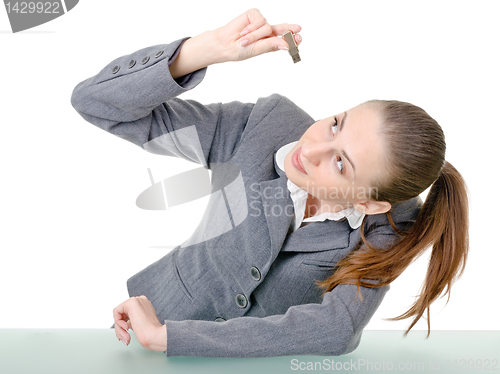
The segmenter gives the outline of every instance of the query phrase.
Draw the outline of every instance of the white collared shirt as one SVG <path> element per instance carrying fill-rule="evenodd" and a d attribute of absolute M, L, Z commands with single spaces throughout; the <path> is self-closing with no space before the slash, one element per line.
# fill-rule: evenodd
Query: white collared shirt
<path fill-rule="evenodd" d="M 288 179 L 287 182 L 287 187 L 290 192 L 294 207 L 295 216 L 291 223 L 291 230 L 294 231 L 300 227 L 302 223 L 307 223 L 311 222 L 324 221 L 327 219 L 337 221 L 346 217 L 352 229 L 358 228 L 361 224 L 365 214 L 355 209 L 354 207 L 345 209 L 341 211 L 333 213 L 329 212 L 324 212 L 320 214 L 304 219 L 304 215 L 307 201 L 308 193 L 296 185 Z M 276 162 L 279 168 L 284 171 L 284 161 L 286 156 L 298 142 L 296 141 L 283 146 L 276 152 Z"/>

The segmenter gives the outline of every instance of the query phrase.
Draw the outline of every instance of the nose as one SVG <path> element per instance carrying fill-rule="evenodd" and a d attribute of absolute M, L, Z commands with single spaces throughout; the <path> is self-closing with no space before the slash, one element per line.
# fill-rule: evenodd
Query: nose
<path fill-rule="evenodd" d="M 310 143 L 303 144 L 301 153 L 309 162 L 315 166 L 319 165 L 322 159 L 326 157 L 331 158 L 333 153 L 333 146 L 332 142 L 308 142 Z"/>

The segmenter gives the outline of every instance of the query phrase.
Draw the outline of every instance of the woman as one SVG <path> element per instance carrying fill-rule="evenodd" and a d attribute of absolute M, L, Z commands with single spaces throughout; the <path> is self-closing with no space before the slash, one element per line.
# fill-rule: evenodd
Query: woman
<path fill-rule="evenodd" d="M 221 28 L 168 44 L 145 48 L 112 61 L 96 75 L 78 84 L 72 95 L 72 105 L 87 121 L 148 151 L 198 162 L 212 170 L 213 191 L 203 221 L 189 240 L 128 280 L 129 299 L 113 309 L 116 336 L 127 345 L 130 341 L 129 328 L 145 348 L 166 352 L 167 356 L 254 357 L 302 354 L 337 355 L 352 352 L 359 344 L 362 331 L 381 302 L 392 281 L 431 244 L 432 255 L 421 295 L 409 311 L 395 319 L 414 317 L 410 330 L 437 297 L 449 289 L 464 269 L 468 248 L 468 206 L 465 185 L 459 173 L 445 159 L 444 135 L 439 125 L 425 111 L 411 104 L 394 101 L 370 101 L 317 122 L 284 96 L 275 94 L 252 103 L 202 104 L 192 100 L 181 100 L 175 97 L 200 83 L 210 64 L 242 60 L 289 46 L 277 36 L 290 29 L 300 44 L 300 25 L 286 24 L 270 26 L 257 9 L 251 9 Z M 423 205 L 418 196 L 431 185 L 431 189 Z"/>

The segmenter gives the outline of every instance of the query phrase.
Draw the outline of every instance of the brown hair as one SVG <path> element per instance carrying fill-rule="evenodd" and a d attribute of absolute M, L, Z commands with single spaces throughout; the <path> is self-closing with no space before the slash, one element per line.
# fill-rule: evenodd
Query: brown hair
<path fill-rule="evenodd" d="M 432 244 L 432 251 L 425 280 L 418 298 L 407 312 L 388 320 L 399 320 L 415 317 L 404 335 L 406 336 L 427 309 L 428 337 L 430 333 L 430 304 L 434 301 L 445 291 L 449 298 L 452 284 L 462 275 L 467 259 L 469 243 L 468 238 L 468 201 L 466 185 L 461 175 L 449 162 L 445 161 L 445 141 L 443 132 L 439 124 L 422 109 L 409 103 L 394 101 L 373 100 L 365 103 L 379 107 L 382 118 L 382 135 L 389 151 L 387 157 L 387 179 L 374 182 L 378 194 L 371 199 L 390 202 L 391 205 L 414 198 L 431 186 L 430 190 L 414 224 L 409 231 L 403 232 L 396 227 L 389 211 L 386 216 L 392 227 L 402 238 L 390 248 L 375 248 L 367 242 L 362 224 L 361 235 L 364 246 L 352 252 L 338 263 L 334 274 L 326 280 L 316 282 L 320 287 L 325 289 L 324 294 L 340 284 L 357 284 L 360 297 L 359 287 L 382 287 L 391 283 L 418 257 Z M 361 279 L 376 280 L 378 283 L 366 282 Z"/>

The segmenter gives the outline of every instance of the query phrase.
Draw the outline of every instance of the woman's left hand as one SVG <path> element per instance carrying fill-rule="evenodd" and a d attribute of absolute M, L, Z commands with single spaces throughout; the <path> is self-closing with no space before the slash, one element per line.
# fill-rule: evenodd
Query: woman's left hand
<path fill-rule="evenodd" d="M 127 346 L 130 342 L 131 336 L 127 331 L 129 328 L 133 330 L 138 341 L 143 347 L 150 350 L 164 352 L 167 348 L 166 326 L 160 323 L 158 319 L 152 303 L 148 300 L 146 296 L 139 296 L 130 298 L 113 309 L 113 313 L 115 324 L 115 333 L 119 340 L 123 341 Z"/>

